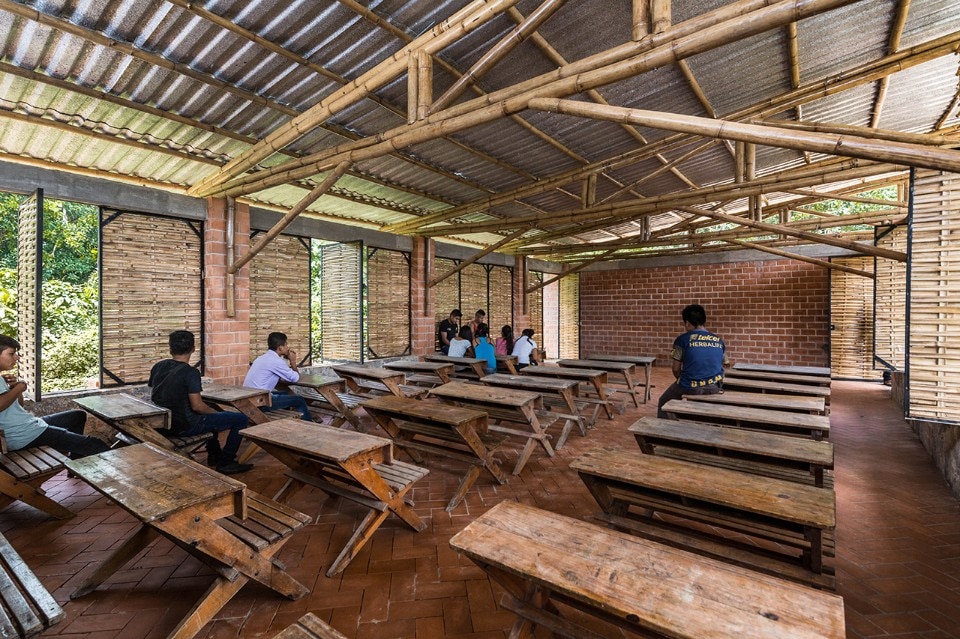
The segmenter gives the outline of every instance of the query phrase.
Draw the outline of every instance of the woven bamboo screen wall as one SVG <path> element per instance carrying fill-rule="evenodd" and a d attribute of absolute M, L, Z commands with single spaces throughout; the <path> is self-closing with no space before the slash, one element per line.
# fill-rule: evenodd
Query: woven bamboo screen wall
<path fill-rule="evenodd" d="M 367 254 L 367 348 L 369 356 L 376 358 L 404 355 L 410 352 L 410 255 L 402 252 L 368 247 Z"/>
<path fill-rule="evenodd" d="M 489 268 L 489 307 L 487 311 L 487 321 L 490 327 L 491 337 L 495 340 L 500 334 L 501 327 L 506 324 L 513 325 L 512 309 L 513 305 L 512 271 L 509 267 L 494 266 Z"/>
<path fill-rule="evenodd" d="M 960 349 L 956 348 L 958 330 L 960 326 L 960 272 L 957 268 L 956 247 L 960 245 L 960 175 L 918 169 L 914 182 L 912 237 L 910 246 L 908 368 L 908 416 L 939 421 L 960 421 Z"/>
<path fill-rule="evenodd" d="M 267 350 L 267 338 L 270 332 L 280 331 L 287 335 L 290 346 L 307 365 L 310 360 L 310 259 L 309 240 L 292 236 L 280 235 L 268 244 L 250 263 L 250 357 L 251 361 Z M 261 233 L 251 238 L 251 247 L 257 246 L 265 235 Z"/>
<path fill-rule="evenodd" d="M 140 214 L 103 210 L 101 220 L 101 283 L 102 386 L 146 382 L 152 363 L 168 357 L 168 334 L 175 330 L 190 330 L 197 336 L 198 348 L 202 341 L 202 231 L 200 223 Z"/>
<path fill-rule="evenodd" d="M 460 307 L 464 315 L 461 325 L 466 325 L 472 320 L 476 311 L 481 308 L 488 313 L 487 269 L 483 266 L 475 263 L 464 268 L 460 273 Z"/>
<path fill-rule="evenodd" d="M 541 348 L 545 351 L 548 358 L 554 359 L 558 357 L 560 342 L 559 311 L 559 281 L 555 281 L 539 289 L 543 292 L 542 299 L 543 315 L 542 313 L 543 331 L 537 334 L 537 341 Z M 546 275 L 547 279 L 551 279 L 554 275 Z"/>
<path fill-rule="evenodd" d="M 320 249 L 321 257 L 321 357 L 326 360 L 357 361 L 362 360 L 361 253 L 361 244 L 356 243 L 322 245 Z"/>
<path fill-rule="evenodd" d="M 456 308 L 460 308 L 460 283 L 459 274 L 455 274 L 439 282 L 434 288 L 435 314 L 435 332 L 438 332 L 440 322 L 448 318 L 451 311 Z M 456 268 L 458 262 L 445 258 L 436 258 L 435 263 L 435 278 Z M 440 351 L 439 337 L 435 334 L 436 344 L 435 349 Z M 464 310 L 465 314 L 469 314 L 464 320 L 469 321 L 470 310 Z"/>
<path fill-rule="evenodd" d="M 539 288 L 527 296 L 527 302 L 530 321 L 530 327 L 534 329 L 536 335 L 542 338 L 543 334 L 543 289 Z M 544 275 L 540 272 L 528 271 L 527 278 L 527 288 L 542 283 Z M 520 336 L 518 328 L 522 330 L 523 327 L 514 326 L 515 336 Z"/>
<path fill-rule="evenodd" d="M 873 371 L 873 297 L 874 279 L 832 269 L 830 275 L 831 322 L 833 329 L 831 333 L 831 363 L 832 375 L 836 377 L 862 379 L 879 377 Z M 867 272 L 873 272 L 874 262 L 873 257 L 855 257 L 851 258 L 834 258 L 832 262 Z"/>
<path fill-rule="evenodd" d="M 559 282 L 559 357 L 576 359 L 580 357 L 579 330 L 579 274 L 574 274 L 563 278 Z"/>
<path fill-rule="evenodd" d="M 883 368 L 892 367 L 898 370 L 905 370 L 906 314 L 906 296 L 907 280 L 906 263 L 897 261 L 875 257 L 875 261 L 874 352 L 874 357 Z M 904 225 L 888 228 L 876 241 L 877 246 L 906 253 L 908 240 L 908 228 Z"/>
<path fill-rule="evenodd" d="M 40 367 L 40 343 L 41 337 L 39 326 L 41 307 L 41 288 L 42 224 L 43 192 L 39 188 L 35 194 L 25 199 L 20 205 L 18 213 L 17 321 L 18 339 L 21 347 L 17 373 L 28 384 L 24 396 L 35 401 L 41 400 Z"/>

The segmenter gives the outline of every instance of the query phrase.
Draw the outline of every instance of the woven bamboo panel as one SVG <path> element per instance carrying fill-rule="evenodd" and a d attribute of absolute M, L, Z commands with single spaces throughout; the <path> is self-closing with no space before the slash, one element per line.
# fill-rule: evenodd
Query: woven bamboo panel
<path fill-rule="evenodd" d="M 882 258 L 875 258 L 876 267 L 874 325 L 874 356 L 898 370 L 904 370 L 905 366 L 906 331 L 906 304 L 907 272 L 906 263 Z M 892 228 L 875 242 L 877 246 L 906 253 L 908 241 L 908 230 L 905 225 Z"/>
<path fill-rule="evenodd" d="M 486 313 L 488 309 L 487 271 L 484 266 L 476 263 L 464 268 L 460 273 L 460 307 L 464 315 L 463 325 L 468 324 L 473 318 L 476 311 L 482 308 Z"/>
<path fill-rule="evenodd" d="M 357 243 L 325 245 L 321 247 L 321 332 L 321 355 L 324 360 L 361 361 L 362 357 L 361 261 L 361 245 Z"/>
<path fill-rule="evenodd" d="M 910 253 L 909 305 L 908 314 L 909 328 L 908 413 L 910 417 L 953 422 L 960 421 L 960 350 L 957 346 L 957 335 L 960 330 L 960 260 L 956 248 L 960 243 L 960 176 L 918 169 L 914 185 L 913 225 Z"/>
<path fill-rule="evenodd" d="M 42 190 L 38 190 L 35 194 L 25 199 L 20 205 L 18 218 L 17 321 L 17 337 L 20 344 L 20 357 L 17 373 L 28 385 L 23 397 L 39 401 L 41 397 L 38 360 L 41 336 L 36 329 L 41 311 L 40 297 L 41 289 L 39 282 L 40 272 L 38 256 L 42 254 L 42 213 L 43 201 Z"/>
<path fill-rule="evenodd" d="M 543 292 L 542 288 L 538 288 L 537 290 L 527 295 L 528 312 L 530 320 L 530 327 L 534 329 L 536 335 L 542 339 L 544 334 L 543 329 Z M 538 284 L 543 281 L 543 272 L 528 271 L 527 284 L 527 288 Z M 518 327 L 514 326 L 515 334 L 519 337 Z"/>
<path fill-rule="evenodd" d="M 456 308 L 460 308 L 460 282 L 459 273 L 446 278 L 434 287 L 435 326 L 437 330 L 435 350 L 440 350 L 438 331 L 440 322 L 448 318 L 451 311 Z M 444 258 L 436 258 L 434 266 L 435 277 L 438 277 L 456 268 L 458 262 Z M 471 313 L 467 308 L 464 313 Z M 465 319 L 469 321 L 469 316 Z"/>
<path fill-rule="evenodd" d="M 537 341 L 550 359 L 557 358 L 560 346 L 559 305 L 559 281 L 555 281 L 539 289 L 542 291 L 543 325 L 542 333 L 538 333 Z M 547 279 L 552 279 L 554 275 L 546 275 Z"/>
<path fill-rule="evenodd" d="M 148 379 L 150 368 L 157 361 L 168 357 L 168 334 L 175 330 L 190 330 L 196 335 L 198 346 L 202 343 L 202 277 L 200 225 L 181 220 L 125 212 L 120 214 L 105 210 L 102 214 L 101 247 L 102 385 L 143 383 Z"/>
<path fill-rule="evenodd" d="M 310 363 L 310 259 L 309 240 L 280 234 L 250 261 L 250 357 L 251 361 L 267 350 L 267 340 L 269 333 L 278 331 L 286 334 L 290 346 L 305 363 Z M 251 238 L 251 248 L 258 246 L 265 234 L 261 233 Z"/>
<path fill-rule="evenodd" d="M 502 326 L 506 324 L 513 325 L 512 311 L 513 307 L 513 291 L 512 284 L 513 270 L 507 267 L 495 266 L 489 269 L 489 307 L 487 311 L 487 321 L 490 327 L 492 337 L 499 336 Z"/>
<path fill-rule="evenodd" d="M 367 252 L 367 342 L 368 354 L 374 358 L 391 357 L 410 353 L 410 255 L 402 252 L 370 248 Z"/>
<path fill-rule="evenodd" d="M 579 274 L 574 274 L 563 278 L 559 282 L 559 357 L 575 359 L 580 358 L 579 321 Z"/>
<path fill-rule="evenodd" d="M 869 278 L 836 270 L 830 270 L 831 325 L 831 367 L 833 376 L 844 378 L 865 379 L 880 377 L 873 369 L 873 293 L 874 281 Z M 874 262 L 873 257 L 855 257 L 851 258 L 833 258 L 831 262 L 868 272 L 873 272 Z"/>

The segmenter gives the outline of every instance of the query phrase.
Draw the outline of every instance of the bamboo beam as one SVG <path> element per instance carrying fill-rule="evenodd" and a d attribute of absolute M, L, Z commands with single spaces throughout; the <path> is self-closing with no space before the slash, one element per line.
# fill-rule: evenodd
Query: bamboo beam
<path fill-rule="evenodd" d="M 476 262 L 483 257 L 495 251 L 509 242 L 517 238 L 525 232 L 525 229 L 518 229 L 495 244 L 485 248 L 462 262 L 453 269 L 434 279 L 427 283 L 427 287 L 432 288 L 449 277 L 459 272 L 468 266 Z"/>
<path fill-rule="evenodd" d="M 596 196 L 597 178 L 596 174 L 592 174 L 583 182 L 582 189 L 582 199 L 583 207 L 587 208 L 594 205 L 596 202 Z"/>
<path fill-rule="evenodd" d="M 615 252 L 616 249 L 611 249 L 602 254 L 571 268 L 565 270 L 557 276 L 528 288 L 523 293 L 527 295 L 556 281 L 580 271 L 598 261 Z"/>
<path fill-rule="evenodd" d="M 935 133 L 918 134 L 902 132 L 888 129 L 882 129 L 829 122 L 814 122 L 810 121 L 798 122 L 773 118 L 752 120 L 753 123 L 762 123 L 787 129 L 802 130 L 843 135 L 853 135 L 873 139 L 931 146 L 954 147 L 960 145 L 960 141 L 947 135 Z"/>
<path fill-rule="evenodd" d="M 671 4 L 670 0 L 650 0 L 650 16 L 652 27 L 652 32 L 656 34 L 666 31 L 671 25 L 672 20 L 671 15 Z"/>
<path fill-rule="evenodd" d="M 726 115 L 724 119 L 737 119 L 770 117 L 790 108 L 872 82 L 884 76 L 911 68 L 946 55 L 952 55 L 960 44 L 960 32 L 954 32 L 946 35 L 860 66 L 843 73 L 810 83 L 797 89 L 746 107 Z M 601 169 L 607 169 L 646 159 L 656 152 L 668 151 L 676 145 L 688 143 L 689 135 L 677 134 L 658 141 L 647 147 L 609 158 L 492 196 L 409 221 L 386 226 L 381 230 L 398 233 L 404 233 L 416 228 L 496 206 L 505 202 L 542 193 L 557 185 L 579 180 L 589 172 Z"/>
<path fill-rule="evenodd" d="M 632 38 L 635 42 L 641 40 L 649 34 L 649 7 L 648 0 L 633 0 L 632 5 Z"/>
<path fill-rule="evenodd" d="M 613 201 L 626 193 L 635 191 L 636 188 L 650 180 L 676 167 L 680 164 L 697 155 L 719 142 L 711 139 L 695 147 L 689 151 L 661 166 L 639 179 L 627 185 L 625 185 L 613 193 L 602 199 L 601 203 Z"/>
<path fill-rule="evenodd" d="M 656 46 L 637 55 L 587 71 L 571 74 L 572 70 L 597 63 L 597 56 L 571 64 L 566 69 L 546 74 L 484 97 L 479 103 L 475 100 L 453 106 L 415 125 L 399 127 L 364 140 L 339 146 L 282 166 L 264 170 L 253 176 L 245 176 L 211 190 L 211 195 L 243 195 L 312 175 L 344 160 L 355 162 L 380 157 L 392 151 L 496 120 L 522 111 L 532 97 L 568 95 L 612 83 L 743 38 L 780 26 L 792 19 L 798 19 L 848 4 L 855 0 L 784 0 L 750 13 L 750 19 L 740 21 L 734 30 L 730 25 L 721 23 L 680 38 L 675 37 L 680 28 L 630 44 L 631 48 L 660 43 L 659 35 L 669 39 L 666 44 Z M 505 92 L 518 94 L 509 99 L 491 103 L 495 96 Z M 612 53 L 599 53 L 601 60 Z M 724 8 L 741 7 L 740 2 Z"/>
<path fill-rule="evenodd" d="M 950 103 L 935 125 L 934 130 L 941 130 L 947 121 L 960 104 L 960 86 L 958 89 Z"/>
<path fill-rule="evenodd" d="M 696 79 L 686 60 L 679 60 L 678 65 L 689 86 L 709 117 L 715 118 L 719 117 L 711 102 L 707 97 L 700 84 Z M 724 141 L 724 145 L 735 161 L 736 159 L 736 152 L 733 144 L 728 141 Z"/>
<path fill-rule="evenodd" d="M 891 201 L 873 198 L 868 198 L 830 193 L 824 193 L 803 189 L 791 189 L 784 192 L 822 200 L 836 200 L 877 205 L 903 209 L 908 209 L 908 202 Z"/>
<path fill-rule="evenodd" d="M 234 274 L 264 248 L 300 215 L 306 208 L 320 197 L 334 185 L 338 179 L 344 175 L 350 166 L 348 162 L 343 162 L 332 172 L 326 176 L 322 183 L 310 192 L 273 226 L 256 246 L 250 248 L 246 254 L 228 266 L 228 274 Z"/>
<path fill-rule="evenodd" d="M 473 0 L 462 9 L 368 71 L 325 98 L 319 103 L 276 129 L 260 142 L 243 152 L 226 166 L 202 180 L 190 190 L 191 194 L 204 196 L 212 194 L 213 188 L 245 172 L 274 153 L 279 151 L 332 116 L 366 97 L 376 89 L 395 79 L 407 66 L 409 52 L 422 49 L 430 53 L 438 51 L 484 24 L 519 0 Z"/>
<path fill-rule="evenodd" d="M 419 50 L 415 51 L 411 51 L 408 55 L 407 92 L 407 120 L 408 124 L 414 124 L 418 119 L 418 109 L 420 89 L 419 68 Z"/>
<path fill-rule="evenodd" d="M 887 53 L 890 54 L 896 53 L 899 48 L 901 36 L 908 16 L 911 0 L 900 0 L 898 6 L 896 17 L 889 36 Z M 889 82 L 889 76 L 880 79 L 871 120 L 871 127 L 875 128 L 879 127 L 879 122 L 887 93 Z"/>
<path fill-rule="evenodd" d="M 595 105 L 576 101 L 553 98 L 535 98 L 528 103 L 532 109 L 611 121 L 626 121 L 645 126 L 716 138 L 739 140 L 784 148 L 866 159 L 960 173 L 960 150 L 924 147 L 920 145 L 871 139 L 858 136 L 846 136 L 808 131 L 793 130 L 765 125 L 759 125 L 618 107 Z"/>
<path fill-rule="evenodd" d="M 540 26 L 565 4 L 566 0 L 544 0 L 544 2 L 519 25 L 493 46 L 467 71 L 452 84 L 450 88 L 441 95 L 430 108 L 429 114 L 435 113 L 452 104 L 466 89 L 468 84 L 479 78 L 491 68 L 503 59 L 533 33 L 538 30 Z"/>
<path fill-rule="evenodd" d="M 875 279 L 875 274 L 873 273 L 833 263 L 827 260 L 822 260 L 769 247 L 759 244 L 734 239 L 724 241 L 747 248 L 760 251 L 816 265 L 823 268 L 841 271 L 853 274 L 871 279 Z"/>

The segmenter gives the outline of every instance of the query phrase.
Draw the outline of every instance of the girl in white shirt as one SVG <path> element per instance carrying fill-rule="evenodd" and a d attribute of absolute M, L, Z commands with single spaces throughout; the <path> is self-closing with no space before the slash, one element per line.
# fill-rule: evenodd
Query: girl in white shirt
<path fill-rule="evenodd" d="M 512 355 L 518 356 L 518 368 L 522 368 L 532 364 L 540 364 L 539 352 L 536 344 L 532 339 L 534 331 L 531 327 L 523 330 L 522 335 L 514 344 Z"/>

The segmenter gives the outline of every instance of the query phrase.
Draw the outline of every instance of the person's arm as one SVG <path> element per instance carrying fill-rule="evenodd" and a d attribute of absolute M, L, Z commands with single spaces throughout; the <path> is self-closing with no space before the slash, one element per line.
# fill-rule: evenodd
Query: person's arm
<path fill-rule="evenodd" d="M 205 403 L 202 398 L 201 393 L 189 393 L 188 396 L 190 407 L 195 413 L 205 415 L 213 414 L 219 412 Z"/>
<path fill-rule="evenodd" d="M 293 383 L 299 381 L 299 375 L 297 363 L 298 360 L 295 352 L 288 349 L 286 357 L 289 365 L 282 365 L 278 366 L 275 372 L 282 380 L 289 383 Z"/>
<path fill-rule="evenodd" d="M 672 371 L 675 378 L 679 379 L 682 369 L 682 362 L 678 360 L 672 360 Z"/>
<path fill-rule="evenodd" d="M 7 383 L 10 389 L 0 395 L 0 411 L 6 410 L 16 402 L 23 404 L 22 394 L 27 390 L 27 383 L 17 379 L 13 376 L 4 376 L 4 379 Z"/>
<path fill-rule="evenodd" d="M 448 335 L 449 330 L 445 324 L 441 324 L 440 333 L 441 341 L 442 345 L 449 347 L 451 341 Z"/>

